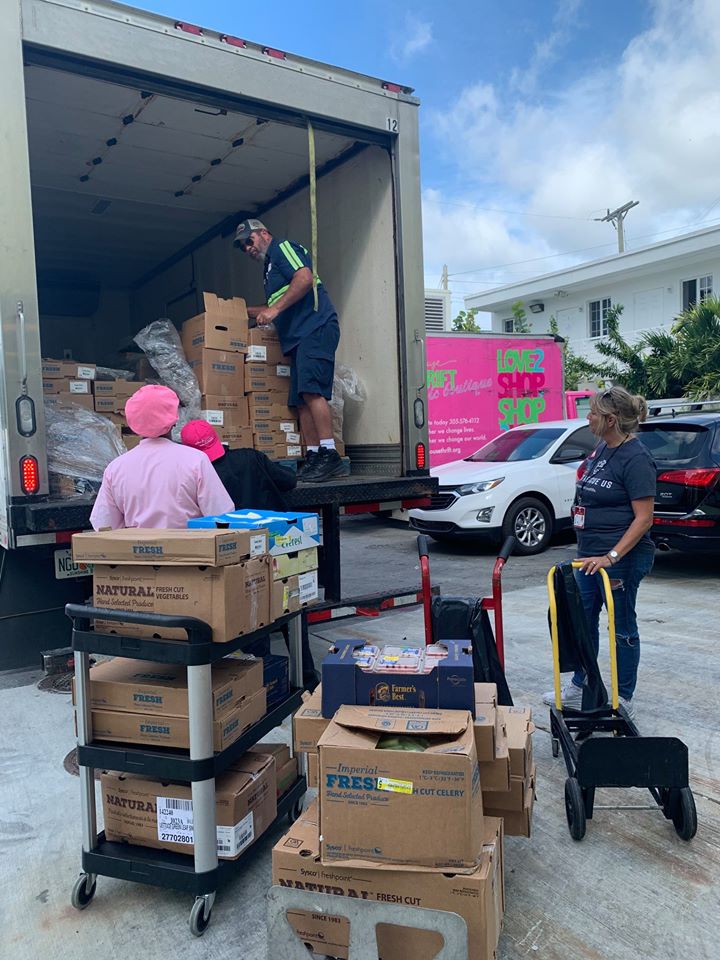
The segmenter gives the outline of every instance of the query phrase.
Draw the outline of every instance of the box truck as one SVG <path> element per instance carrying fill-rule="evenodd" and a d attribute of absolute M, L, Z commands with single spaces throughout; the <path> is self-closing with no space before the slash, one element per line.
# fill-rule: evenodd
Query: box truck
<path fill-rule="evenodd" d="M 314 219 L 317 229 L 317 270 L 339 312 L 342 336 L 337 358 L 355 371 L 368 392 L 363 406 L 347 411 L 344 437 L 353 468 L 354 499 L 402 499 L 427 493 L 434 483 L 427 478 L 422 253 L 417 101 L 408 87 L 305 59 L 246 38 L 100 0 L 6 0 L 0 42 L 0 224 L 0 423 L 3 438 L 0 477 L 0 614 L 0 667 L 35 661 L 36 651 L 68 640 L 62 606 L 88 592 L 67 552 L 71 533 L 88 525 L 89 499 L 49 496 L 41 356 L 119 366 L 118 355 L 149 321 L 168 316 L 176 325 L 201 312 L 203 290 L 262 303 L 261 270 L 232 249 L 233 230 L 243 217 L 262 217 L 274 234 L 312 245 Z M 310 136 L 313 140 L 317 196 L 311 203 Z M 329 497 L 335 509 L 353 494 L 334 491 Z M 321 490 L 307 495 L 308 505 L 321 506 Z"/>

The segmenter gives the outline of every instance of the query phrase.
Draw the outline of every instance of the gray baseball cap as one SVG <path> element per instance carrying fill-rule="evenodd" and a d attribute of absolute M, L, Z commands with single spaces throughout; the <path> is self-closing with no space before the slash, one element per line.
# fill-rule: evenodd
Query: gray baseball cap
<path fill-rule="evenodd" d="M 267 230 L 265 224 L 256 219 L 249 219 L 240 223 L 237 227 L 233 245 L 238 248 L 242 243 L 249 238 L 253 231 Z"/>

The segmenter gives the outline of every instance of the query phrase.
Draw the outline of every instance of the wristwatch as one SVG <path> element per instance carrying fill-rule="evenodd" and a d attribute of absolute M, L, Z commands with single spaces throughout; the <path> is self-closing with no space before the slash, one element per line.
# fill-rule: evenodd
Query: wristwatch
<path fill-rule="evenodd" d="M 609 551 L 607 555 L 613 564 L 616 563 L 619 558 L 619 555 L 617 551 L 613 549 Z"/>

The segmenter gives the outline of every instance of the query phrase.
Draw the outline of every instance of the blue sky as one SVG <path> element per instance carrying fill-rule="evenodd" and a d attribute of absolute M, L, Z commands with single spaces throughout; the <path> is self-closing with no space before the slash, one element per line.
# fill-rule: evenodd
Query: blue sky
<path fill-rule="evenodd" d="M 360 0 L 348 5 L 315 0 L 301 4 L 287 0 L 251 6 L 222 0 L 151 0 L 140 5 L 157 12 L 414 87 L 421 102 L 421 152 L 426 284 L 436 286 L 444 262 L 449 266 L 455 309 L 461 308 L 463 295 L 555 270 L 575 262 L 611 255 L 617 248 L 613 227 L 592 219 L 629 200 L 641 201 L 625 221 L 629 250 L 720 221 L 720 181 L 716 176 L 720 149 L 720 88 L 715 77 L 720 51 L 720 4 L 715 0 L 451 0 L 444 3 Z"/>

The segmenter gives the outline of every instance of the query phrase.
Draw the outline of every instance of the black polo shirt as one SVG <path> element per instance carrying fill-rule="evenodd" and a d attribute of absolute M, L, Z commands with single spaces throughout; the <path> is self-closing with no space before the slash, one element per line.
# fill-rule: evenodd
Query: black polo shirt
<path fill-rule="evenodd" d="M 318 307 L 316 311 L 312 289 L 298 302 L 283 310 L 274 321 L 283 351 L 286 355 L 293 350 L 304 337 L 321 327 L 330 320 L 337 318 L 337 313 L 321 281 L 317 279 Z M 300 244 L 287 240 L 280 240 L 273 238 L 266 255 L 264 270 L 264 285 L 267 304 L 271 307 L 285 293 L 296 271 L 305 267 L 313 270 L 311 257 L 306 249 Z"/>

